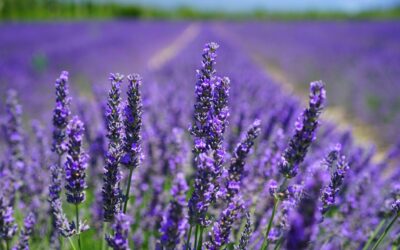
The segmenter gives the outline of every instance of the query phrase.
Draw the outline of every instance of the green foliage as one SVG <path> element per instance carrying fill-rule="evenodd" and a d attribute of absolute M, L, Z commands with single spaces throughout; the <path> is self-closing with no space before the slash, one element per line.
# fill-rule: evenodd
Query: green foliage
<path fill-rule="evenodd" d="M 375 10 L 352 14 L 341 12 L 317 12 L 313 11 L 305 12 L 277 12 L 261 11 L 230 13 L 219 11 L 204 12 L 183 6 L 174 10 L 170 10 L 132 5 L 122 5 L 111 2 L 105 3 L 95 3 L 91 0 L 83 0 L 79 2 L 70 0 L 0 0 L 0 20 L 54 20 L 100 18 L 100 19 L 115 18 L 165 19 L 218 19 L 241 20 L 255 19 L 260 20 L 288 20 L 339 19 L 396 19 L 400 17 L 400 6 L 389 10 Z"/>

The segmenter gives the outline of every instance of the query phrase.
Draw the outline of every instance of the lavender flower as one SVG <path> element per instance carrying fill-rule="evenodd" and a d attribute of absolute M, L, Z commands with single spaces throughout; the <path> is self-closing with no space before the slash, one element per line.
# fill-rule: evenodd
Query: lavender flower
<path fill-rule="evenodd" d="M 230 234 L 233 224 L 238 217 L 239 213 L 243 208 L 243 203 L 240 196 L 236 196 L 228 205 L 228 207 L 222 211 L 220 217 L 217 222 L 214 223 L 212 230 L 209 234 L 210 238 L 204 245 L 206 249 L 213 250 L 221 249 L 224 245 L 228 243 Z"/>
<path fill-rule="evenodd" d="M 61 199 L 57 199 L 51 202 L 52 211 L 54 216 L 54 223 L 56 227 L 56 228 L 61 235 L 67 238 L 73 236 L 77 232 L 75 223 L 73 222 L 69 222 L 62 208 Z"/>
<path fill-rule="evenodd" d="M 290 217 L 290 228 L 287 235 L 287 240 L 286 245 L 287 249 L 306 249 L 316 230 L 316 226 L 319 219 L 318 198 L 325 181 L 325 177 L 322 172 L 318 171 L 306 182 L 305 187 L 305 193 L 300 202 L 296 211 L 293 211 Z"/>
<path fill-rule="evenodd" d="M 227 120 L 229 117 L 228 101 L 229 95 L 230 81 L 228 77 L 220 78 L 218 77 L 215 84 L 213 94 L 213 107 L 212 114 L 213 118 L 211 126 L 211 132 L 209 144 L 213 150 L 221 150 L 223 141 L 223 136 L 227 126 Z"/>
<path fill-rule="evenodd" d="M 214 160 L 206 154 L 202 152 L 197 159 L 197 170 L 194 185 L 194 190 L 188 204 L 189 210 L 189 221 L 191 225 L 199 224 L 203 226 L 208 226 L 209 222 L 206 218 L 206 214 L 211 203 L 212 202 L 215 184 L 214 184 L 216 177 L 215 167 Z"/>
<path fill-rule="evenodd" d="M 61 169 L 55 164 L 54 164 L 50 166 L 51 178 L 51 179 L 49 187 L 49 201 L 50 203 L 55 202 L 55 201 L 60 199 L 61 185 Z"/>
<path fill-rule="evenodd" d="M 67 143 L 66 128 L 68 124 L 68 120 L 70 113 L 70 102 L 71 100 L 69 96 L 68 83 L 68 72 L 63 71 L 60 76 L 56 81 L 55 85 L 56 89 L 56 105 L 54 109 L 53 120 L 53 124 L 54 128 L 53 133 L 53 145 L 52 150 L 61 156 L 67 149 Z"/>
<path fill-rule="evenodd" d="M 6 205 L 3 197 L 1 195 L 0 200 L 0 239 L 2 239 L 6 241 L 10 241 L 16 233 L 19 226 L 15 223 L 13 215 L 13 208 L 9 206 Z"/>
<path fill-rule="evenodd" d="M 280 172 L 287 178 L 292 178 L 297 175 L 299 164 L 301 164 L 303 161 L 310 145 L 315 140 L 317 127 L 319 123 L 318 118 L 322 110 L 326 98 L 326 94 L 323 82 L 319 81 L 317 82 L 312 82 L 310 88 L 310 97 L 309 106 L 298 119 L 295 125 L 296 129 L 295 135 L 291 139 L 288 146 L 282 156 L 279 166 Z"/>
<path fill-rule="evenodd" d="M 87 161 L 88 157 L 83 150 L 82 145 L 82 141 L 84 133 L 84 124 L 75 115 L 70 122 L 67 128 L 67 134 L 69 139 L 68 148 L 68 153 L 65 164 L 66 187 L 67 202 L 74 204 L 79 204 L 83 202 L 85 198 L 84 190 L 87 188 L 85 180 L 86 175 L 85 171 L 87 167 Z"/>
<path fill-rule="evenodd" d="M 349 168 L 348 164 L 345 157 L 340 154 L 340 148 L 336 148 L 328 154 L 326 161 L 327 166 L 334 172 L 331 174 L 331 179 L 329 185 L 325 187 L 322 193 L 321 198 L 323 207 L 322 208 L 322 212 L 325 213 L 329 210 L 329 208 L 335 205 L 336 195 L 339 191 L 340 187 L 342 186 L 345 175 Z"/>
<path fill-rule="evenodd" d="M 108 132 L 107 137 L 109 140 L 105 169 L 103 191 L 102 190 L 103 197 L 104 219 L 106 221 L 112 221 L 116 213 L 120 210 L 122 194 L 121 196 L 120 184 L 121 176 L 119 168 L 120 160 L 123 154 L 122 141 L 122 129 L 121 106 L 120 108 L 121 100 L 121 92 L 120 87 L 123 77 L 121 74 L 111 74 L 110 78 L 111 82 L 111 89 L 108 96 L 108 101 L 106 113 L 107 121 L 107 130 Z"/>
<path fill-rule="evenodd" d="M 130 168 L 136 169 L 139 165 L 141 154 L 141 140 L 142 112 L 142 100 L 140 91 L 139 87 L 141 86 L 142 82 L 141 78 L 137 73 L 132 75 L 128 75 L 129 85 L 127 94 L 128 96 L 128 100 L 124 110 L 125 118 L 124 122 L 125 132 L 124 145 L 125 155 L 121 160 L 123 164 Z"/>
<path fill-rule="evenodd" d="M 114 231 L 114 235 L 106 235 L 106 239 L 108 243 L 108 245 L 114 249 L 115 250 L 130 250 L 129 246 L 128 239 L 130 228 L 131 219 L 126 215 L 122 213 L 119 213 L 115 215 L 115 222 L 113 223 L 112 228 Z"/>
<path fill-rule="evenodd" d="M 195 137 L 195 142 L 193 152 L 197 155 L 206 151 L 209 146 L 207 142 L 210 135 L 210 125 L 211 113 L 213 99 L 213 95 L 212 91 L 215 79 L 215 70 L 214 68 L 216 55 L 216 51 L 219 46 L 215 43 L 207 43 L 203 51 L 202 69 L 197 71 L 197 79 L 195 91 L 196 95 L 196 101 L 194 107 L 194 122 L 190 130 L 192 135 Z"/>
<path fill-rule="evenodd" d="M 239 245 L 234 248 L 236 250 L 246 250 L 248 246 L 251 236 L 253 232 L 251 219 L 249 211 L 248 213 L 247 211 L 245 215 L 246 219 L 246 223 L 243 231 L 240 238 Z"/>
<path fill-rule="evenodd" d="M 226 192 L 225 197 L 230 201 L 234 196 L 238 194 L 241 187 L 241 183 L 243 175 L 244 167 L 246 159 L 249 153 L 251 148 L 254 144 L 255 140 L 260 133 L 260 121 L 256 119 L 246 132 L 246 135 L 238 145 L 237 145 L 228 170 L 228 175 L 226 185 Z"/>
<path fill-rule="evenodd" d="M 179 243 L 180 239 L 184 232 L 186 225 L 186 220 L 184 214 L 184 209 L 186 205 L 186 191 L 189 190 L 183 173 L 178 173 L 176 177 L 171 191 L 172 199 L 169 204 L 168 210 L 163 217 L 163 220 L 161 224 L 161 231 L 160 229 L 161 237 L 161 245 L 168 249 L 175 249 Z"/>
<path fill-rule="evenodd" d="M 214 88 L 213 97 L 213 104 L 211 128 L 211 133 L 208 139 L 209 141 L 208 143 L 213 151 L 213 156 L 215 163 L 216 179 L 215 186 L 215 190 L 213 196 L 218 193 L 220 188 L 219 184 L 219 180 L 222 174 L 223 164 L 225 154 L 225 150 L 223 144 L 224 135 L 227 125 L 227 120 L 229 116 L 228 102 L 229 92 L 229 87 L 230 81 L 227 77 L 223 78 L 218 77 Z"/>
<path fill-rule="evenodd" d="M 11 90 L 7 92 L 6 109 L 6 113 L 7 113 L 5 125 L 6 138 L 10 152 L 10 172 L 13 176 L 10 176 L 16 187 L 16 191 L 26 185 L 25 180 L 25 165 L 26 167 L 24 156 L 25 155 L 23 142 L 22 125 L 22 106 L 19 104 L 16 91 Z M 22 193 L 25 202 L 25 195 Z"/>
<path fill-rule="evenodd" d="M 34 224 L 35 226 L 36 221 L 35 217 L 33 213 L 29 213 L 26 217 L 24 221 L 24 225 L 22 231 L 20 232 L 19 241 L 17 245 L 18 246 L 13 247 L 13 250 L 29 250 L 29 240 L 33 232 Z"/>

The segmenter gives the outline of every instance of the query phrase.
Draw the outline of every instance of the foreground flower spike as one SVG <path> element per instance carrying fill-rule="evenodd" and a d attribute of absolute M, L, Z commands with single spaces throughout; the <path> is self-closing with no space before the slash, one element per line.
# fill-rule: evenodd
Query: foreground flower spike
<path fill-rule="evenodd" d="M 253 232 L 251 219 L 250 214 L 249 212 L 246 212 L 246 223 L 239 242 L 239 245 L 234 248 L 236 250 L 246 250 L 248 247 L 248 243 L 249 245 L 250 238 Z"/>
<path fill-rule="evenodd" d="M 304 190 L 304 194 L 299 204 L 297 209 L 290 214 L 290 228 L 287 235 L 287 240 L 286 245 L 287 249 L 306 249 L 313 235 L 320 217 L 318 206 L 319 196 L 322 188 L 326 180 L 326 176 L 321 171 L 317 171 L 314 175 L 308 179 L 305 185 Z"/>
<path fill-rule="evenodd" d="M 113 232 L 114 230 L 114 235 L 106 235 L 106 239 L 108 244 L 112 249 L 117 250 L 129 250 L 129 244 L 128 240 L 130 229 L 131 219 L 126 215 L 122 213 L 119 213 L 115 215 L 115 220 L 112 226 Z"/>
<path fill-rule="evenodd" d="M 5 200 L 1 195 L 0 197 L 0 239 L 4 240 L 8 246 L 16 233 L 18 228 L 18 226 L 15 222 L 13 215 L 14 212 L 12 207 L 5 204 Z"/>
<path fill-rule="evenodd" d="M 123 78 L 123 76 L 119 74 L 111 74 L 110 77 L 111 85 L 111 89 L 109 92 L 106 112 L 107 132 L 107 138 L 109 139 L 104 178 L 104 183 L 102 192 L 104 213 L 104 220 L 108 222 L 113 220 L 115 214 L 119 212 L 121 204 L 121 191 L 120 186 L 121 174 L 119 168 L 120 160 L 123 154 L 122 129 L 123 128 L 121 112 L 121 85 Z"/>
<path fill-rule="evenodd" d="M 161 245 L 166 249 L 176 249 L 185 230 L 186 225 L 186 221 L 184 213 L 184 209 L 186 205 L 186 194 L 188 187 L 183 173 L 178 173 L 176 177 L 171 191 L 172 199 L 169 204 L 167 211 L 163 217 L 163 220 L 161 226 Z"/>
<path fill-rule="evenodd" d="M 33 213 L 29 213 L 26 217 L 24 221 L 24 225 L 23 228 L 20 233 L 19 240 L 17 246 L 13 247 L 13 250 L 29 250 L 29 240 L 33 232 L 34 226 L 36 222 L 36 221 L 35 217 Z"/>
<path fill-rule="evenodd" d="M 75 115 L 70 122 L 67 129 L 67 134 L 69 139 L 67 156 L 65 164 L 66 187 L 67 202 L 74 204 L 79 204 L 83 202 L 85 198 L 84 190 L 87 188 L 85 180 L 86 175 L 85 171 L 87 167 L 87 161 L 88 157 L 83 150 L 82 141 L 84 133 L 84 124 Z"/>
<path fill-rule="evenodd" d="M 211 128 L 209 138 L 209 142 L 210 146 L 213 151 L 213 156 L 215 163 L 216 172 L 215 191 L 213 196 L 219 192 L 220 187 L 219 180 L 222 174 L 225 152 L 223 145 L 224 134 L 227 126 L 229 114 L 228 102 L 230 85 L 230 81 L 228 77 L 222 78 L 218 77 L 216 81 L 213 96 L 213 104 Z"/>
<path fill-rule="evenodd" d="M 328 186 L 324 188 L 321 195 L 322 207 L 322 213 L 326 213 L 331 207 L 335 205 L 336 195 L 339 191 L 343 183 L 346 173 L 349 168 L 348 162 L 346 160 L 345 156 L 341 155 L 339 145 L 335 149 L 330 152 L 325 161 L 328 167 L 332 172 L 330 182 Z"/>
<path fill-rule="evenodd" d="M 194 122 L 190 130 L 191 133 L 194 137 L 194 150 L 195 156 L 206 151 L 210 146 L 206 144 L 210 134 L 210 114 L 212 106 L 213 96 L 212 91 L 215 79 L 215 70 L 214 68 L 216 55 L 216 51 L 219 46 L 215 43 L 209 43 L 205 45 L 202 57 L 202 69 L 197 71 L 197 80 L 195 89 L 196 99 L 194 107 Z"/>
<path fill-rule="evenodd" d="M 212 201 L 214 191 L 215 184 L 214 184 L 216 177 L 215 166 L 213 158 L 202 152 L 196 160 L 197 168 L 195 180 L 194 185 L 194 190 L 191 197 L 189 201 L 189 221 L 190 225 L 201 225 L 205 227 L 210 223 L 206 218 L 207 211 Z"/>
<path fill-rule="evenodd" d="M 215 84 L 213 94 L 213 120 L 211 126 L 211 136 L 209 144 L 213 150 L 222 150 L 223 137 L 227 126 L 227 121 L 229 117 L 229 113 L 228 102 L 230 85 L 230 81 L 228 77 L 220 78 L 218 77 Z"/>
<path fill-rule="evenodd" d="M 125 154 L 121 162 L 129 168 L 133 168 L 134 169 L 138 167 L 140 161 L 141 151 L 141 139 L 142 115 L 142 99 L 140 91 L 140 87 L 142 83 L 141 77 L 137 74 L 133 74 L 127 76 L 129 83 L 128 90 L 127 94 L 128 100 L 124 110 L 125 117 L 124 122 L 125 131 L 124 146 Z"/>
<path fill-rule="evenodd" d="M 232 200 L 232 198 L 238 194 L 241 187 L 241 183 L 244 170 L 245 161 L 256 139 L 259 135 L 261 131 L 260 126 L 261 124 L 259 120 L 255 120 L 246 132 L 246 136 L 242 140 L 237 146 L 236 148 L 229 167 L 226 185 L 226 192 L 225 196 L 228 201 Z"/>
<path fill-rule="evenodd" d="M 139 166 L 140 162 L 142 149 L 141 142 L 142 113 L 142 99 L 140 91 L 140 87 L 142 83 L 141 77 L 137 74 L 133 74 L 127 76 L 129 83 L 128 90 L 127 94 L 128 100 L 124 110 L 125 119 L 124 120 L 125 133 L 124 142 L 124 155 L 121 160 L 122 162 L 129 170 L 128 182 L 125 196 L 125 200 L 124 207 L 123 211 L 126 212 L 129 197 L 131 181 L 132 177 L 133 170 Z"/>
<path fill-rule="evenodd" d="M 70 104 L 71 100 L 69 96 L 68 81 L 68 72 L 63 71 L 60 76 L 56 81 L 55 85 L 56 89 L 56 103 L 53 114 L 53 141 L 52 150 L 56 152 L 58 155 L 62 155 L 67 149 L 66 127 L 67 127 L 69 120 L 70 112 L 71 114 L 70 108 Z"/>
<path fill-rule="evenodd" d="M 286 178 L 292 178 L 297 175 L 299 165 L 303 162 L 309 147 L 316 137 L 316 130 L 319 124 L 318 119 L 323 107 L 326 97 L 326 92 L 322 81 L 311 82 L 309 106 L 298 119 L 295 125 L 295 135 L 290 139 L 289 144 L 282 156 L 279 166 L 280 171 L 284 176 Z"/>
<path fill-rule="evenodd" d="M 210 238 L 209 241 L 204 244 L 205 248 L 211 250 L 217 250 L 222 248 L 225 244 L 229 243 L 229 238 L 233 224 L 238 217 L 239 213 L 243 210 L 243 203 L 240 196 L 236 196 L 229 204 L 227 208 L 223 210 L 218 221 L 213 224 L 212 230 L 209 234 Z"/>

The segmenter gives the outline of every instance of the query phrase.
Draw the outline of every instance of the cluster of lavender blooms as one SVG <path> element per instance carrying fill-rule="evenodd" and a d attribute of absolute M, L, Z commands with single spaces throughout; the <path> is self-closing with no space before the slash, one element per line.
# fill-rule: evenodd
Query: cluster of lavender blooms
<path fill-rule="evenodd" d="M 195 85 L 195 100 L 180 95 L 176 85 L 152 85 L 136 74 L 129 75 L 111 74 L 106 102 L 96 95 L 94 105 L 76 107 L 69 90 L 68 72 L 62 72 L 56 83 L 56 100 L 53 116 L 53 133 L 46 134 L 35 122 L 33 137 L 24 128 L 22 112 L 15 92 L 9 92 L 3 129 L 6 152 L 0 162 L 0 197 L 0 249 L 118 249 L 194 249 L 375 249 L 398 248 L 400 244 L 397 221 L 400 214 L 400 186 L 397 182 L 398 172 L 380 173 L 391 168 L 400 151 L 394 146 L 382 160 L 374 160 L 375 150 L 357 146 L 348 132 L 339 131 L 333 124 L 322 123 L 320 117 L 326 100 L 325 85 L 319 81 L 311 83 L 308 106 L 301 112 L 299 102 L 283 94 L 276 85 L 240 85 L 240 89 L 234 88 L 239 83 L 217 75 L 216 64 L 218 44 L 208 43 L 203 51 L 201 68 L 197 72 L 197 81 Z M 237 60 L 234 53 L 225 53 L 223 49 L 221 55 L 230 56 L 238 68 L 251 69 L 245 58 Z M 170 67 L 154 74 L 167 75 L 176 74 Z M 193 91 L 193 83 L 186 86 L 183 82 L 181 88 Z M 169 65 L 177 67 L 179 57 Z M 164 113 L 160 110 L 164 107 L 172 110 Z M 44 142 L 52 137 L 52 146 Z M 98 108 L 100 112 L 90 112 Z"/>

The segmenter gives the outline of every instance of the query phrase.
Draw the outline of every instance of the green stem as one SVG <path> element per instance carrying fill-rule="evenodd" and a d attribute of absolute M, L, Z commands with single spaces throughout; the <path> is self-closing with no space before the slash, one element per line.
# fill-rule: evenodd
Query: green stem
<path fill-rule="evenodd" d="M 104 236 L 102 238 L 101 246 L 101 250 L 104 250 L 105 249 L 105 245 L 106 239 L 105 241 L 107 230 L 107 224 L 104 220 L 103 223 L 103 228 L 102 232 Z"/>
<path fill-rule="evenodd" d="M 283 241 L 283 240 L 282 236 L 277 242 L 274 248 L 274 250 L 276 250 L 280 249 L 280 247 Z"/>
<path fill-rule="evenodd" d="M 202 248 L 203 237 L 202 237 L 204 229 L 203 225 L 202 227 L 201 225 L 200 228 L 199 241 L 198 243 L 197 250 L 201 250 Z"/>
<path fill-rule="evenodd" d="M 123 211 L 125 214 L 127 210 L 127 208 L 129 197 L 131 182 L 132 177 L 133 173 L 133 168 L 131 165 L 130 169 L 128 181 L 126 190 L 124 206 Z"/>
<path fill-rule="evenodd" d="M 362 250 L 366 250 L 369 249 L 369 248 L 371 244 L 376 238 L 377 235 L 380 231 L 382 227 L 383 227 L 387 220 L 385 219 L 381 221 L 372 234 L 369 238 L 367 242 L 363 248 Z"/>
<path fill-rule="evenodd" d="M 195 237 L 194 248 L 192 249 L 197 249 L 198 234 L 199 225 L 197 224 L 196 223 L 195 233 Z"/>
<path fill-rule="evenodd" d="M 387 226 L 382 234 L 379 238 L 377 242 L 375 244 L 372 249 L 373 250 L 377 249 L 377 248 L 383 240 L 387 234 L 391 229 L 395 222 L 398 218 L 400 215 L 400 213 L 397 213 L 396 215 Z"/>
<path fill-rule="evenodd" d="M 279 203 L 279 199 L 274 198 L 274 204 L 271 216 L 269 220 L 266 232 L 264 236 L 263 244 L 262 245 L 261 250 L 266 250 L 269 244 L 268 236 L 271 229 L 272 228 L 273 220 L 275 216 L 276 211 Z"/>
<path fill-rule="evenodd" d="M 192 225 L 190 225 L 187 237 L 186 244 L 186 249 L 192 249 L 189 247 L 191 247 L 190 243 L 190 239 L 192 231 Z"/>
<path fill-rule="evenodd" d="M 71 237 L 67 237 L 73 250 L 76 250 L 76 248 L 72 241 Z"/>
<path fill-rule="evenodd" d="M 5 240 L 6 244 L 6 250 L 10 250 L 10 244 L 9 240 Z"/>
<path fill-rule="evenodd" d="M 75 208 L 76 220 L 77 229 L 78 239 L 78 244 L 79 250 L 81 250 L 81 244 L 80 229 L 79 214 L 79 204 L 75 204 Z"/>

